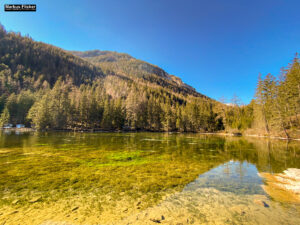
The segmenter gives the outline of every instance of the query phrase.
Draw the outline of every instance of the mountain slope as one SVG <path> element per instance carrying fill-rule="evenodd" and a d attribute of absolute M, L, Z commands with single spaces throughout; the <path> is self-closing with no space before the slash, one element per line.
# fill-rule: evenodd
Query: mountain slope
<path fill-rule="evenodd" d="M 11 32 L 7 33 L 3 27 L 0 27 L 0 69 L 3 73 L 2 77 L 2 86 L 6 86 L 3 83 L 9 82 L 10 90 L 16 91 L 28 87 L 29 83 L 35 82 L 35 86 L 40 86 L 46 80 L 52 87 L 60 76 L 64 81 L 68 76 L 78 86 L 84 83 L 92 83 L 95 79 L 103 77 L 106 75 L 115 75 L 121 77 L 125 77 L 137 81 L 150 83 L 168 89 L 172 92 L 182 94 L 186 96 L 190 95 L 198 97 L 207 97 L 199 93 L 192 87 L 183 83 L 180 78 L 169 74 L 162 69 L 154 65 L 134 58 L 127 54 L 107 51 L 101 51 L 97 50 L 82 52 L 69 52 L 51 45 L 40 42 L 36 42 L 28 37 L 23 37 L 19 34 Z"/>
<path fill-rule="evenodd" d="M 129 55 L 124 53 L 120 53 L 108 51 L 93 50 L 91 51 L 86 51 L 82 52 L 76 51 L 70 51 L 75 55 L 80 57 L 92 63 L 97 66 L 101 67 L 105 74 L 110 75 L 121 75 L 133 79 L 138 79 L 167 88 L 177 93 L 180 93 L 186 95 L 191 95 L 199 97 L 207 97 L 199 93 L 192 87 L 182 82 L 180 78 L 173 75 L 170 75 L 162 69 L 152 64 L 136 59 Z"/>
<path fill-rule="evenodd" d="M 65 79 L 67 75 L 72 78 L 75 84 L 79 85 L 82 83 L 90 82 L 96 78 L 104 75 L 100 68 L 93 65 L 59 48 L 40 42 L 36 42 L 28 37 L 23 37 L 19 34 L 13 33 L 14 32 L 7 33 L 3 27 L 0 27 L 0 60 L 2 69 L 9 69 L 6 73 L 10 73 L 12 77 L 18 79 L 22 89 L 23 85 L 24 78 L 31 78 L 35 80 L 41 79 L 41 81 L 46 80 L 52 87 L 60 75 Z"/>
<path fill-rule="evenodd" d="M 215 109 L 219 103 L 197 92 L 191 87 L 183 83 L 180 78 L 169 74 L 162 69 L 154 65 L 134 58 L 126 54 L 106 51 L 70 52 L 41 42 L 37 42 L 28 37 L 23 37 L 19 34 L 6 32 L 4 28 L 0 28 L 0 125 L 22 123 L 40 130 L 53 129 L 84 130 L 88 129 L 105 130 L 138 130 L 161 131 L 213 131 L 223 129 L 222 120 Z"/>

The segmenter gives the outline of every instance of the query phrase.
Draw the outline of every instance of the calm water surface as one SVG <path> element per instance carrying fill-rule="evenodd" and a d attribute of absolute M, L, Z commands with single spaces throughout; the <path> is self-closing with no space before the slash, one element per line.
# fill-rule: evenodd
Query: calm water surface
<path fill-rule="evenodd" d="M 3 133 L 0 137 L 0 224 L 154 224 L 158 223 L 173 224 L 300 224 L 300 206 L 294 195 L 274 188 L 268 177 L 282 173 L 289 168 L 300 168 L 300 142 L 291 142 L 254 138 L 226 137 L 191 134 L 133 133 Z"/>

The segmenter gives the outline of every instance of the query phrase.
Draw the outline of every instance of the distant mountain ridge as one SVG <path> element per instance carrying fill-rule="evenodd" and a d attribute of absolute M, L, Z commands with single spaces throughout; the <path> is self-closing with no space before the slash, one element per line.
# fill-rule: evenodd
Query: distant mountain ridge
<path fill-rule="evenodd" d="M 168 74 L 167 72 L 157 66 L 141 60 L 136 59 L 128 54 L 124 53 L 120 53 L 111 51 L 92 50 L 90 51 L 70 51 L 71 53 L 84 59 L 100 67 L 107 74 L 121 74 L 127 77 L 132 78 L 142 78 L 148 81 L 164 86 L 174 86 L 173 89 L 174 90 L 185 93 L 200 97 L 208 97 L 203 95 L 199 93 L 191 86 L 186 84 L 177 76 Z"/>

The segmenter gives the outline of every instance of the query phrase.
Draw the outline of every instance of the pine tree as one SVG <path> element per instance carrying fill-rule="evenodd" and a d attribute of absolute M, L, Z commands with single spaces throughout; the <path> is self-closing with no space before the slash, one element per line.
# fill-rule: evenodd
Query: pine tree
<path fill-rule="evenodd" d="M 1 114 L 0 119 L 0 125 L 2 128 L 5 124 L 9 123 L 10 117 L 9 111 L 6 107 Z"/>

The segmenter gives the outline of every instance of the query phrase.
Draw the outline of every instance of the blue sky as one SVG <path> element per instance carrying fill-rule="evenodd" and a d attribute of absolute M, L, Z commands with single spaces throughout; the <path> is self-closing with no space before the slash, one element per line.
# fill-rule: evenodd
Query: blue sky
<path fill-rule="evenodd" d="M 254 94 L 258 73 L 278 75 L 281 67 L 286 66 L 300 49 L 300 0 L 294 0 L 131 0 L 85 0 L 61 1 L 53 0 L 49 1 L 43 0 L 14 0 L 13 3 L 28 3 L 37 4 L 37 13 L 26 12 L 22 13 L 4 12 L 4 4 L 12 4 L 11 0 L 2 0 L 0 4 L 0 21 L 8 31 L 15 31 L 20 32 L 24 35 L 29 34 L 33 39 L 55 45 L 68 50 L 89 50 L 96 49 L 123 52 L 161 67 L 169 73 L 179 76 L 184 82 L 195 87 L 197 91 L 218 100 L 222 95 L 229 101 L 234 94 L 238 95 L 244 103 L 249 103 Z"/>

